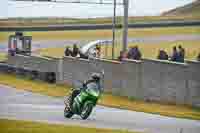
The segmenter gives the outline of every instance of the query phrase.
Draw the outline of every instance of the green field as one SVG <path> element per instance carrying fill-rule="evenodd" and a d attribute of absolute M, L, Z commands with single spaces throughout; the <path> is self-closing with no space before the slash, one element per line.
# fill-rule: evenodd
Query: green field
<path fill-rule="evenodd" d="M 141 112 L 156 114 L 173 117 L 183 118 L 200 120 L 200 108 L 193 108 L 189 106 L 183 105 L 172 105 L 149 102 L 139 101 L 125 97 L 115 96 L 111 94 L 107 93 L 105 93 L 98 102 L 98 104 L 110 107 L 126 109 Z M 55 97 L 62 97 L 68 95 L 71 87 L 67 85 L 63 85 L 49 84 L 45 82 L 35 80 L 31 80 L 27 77 L 17 76 L 17 78 L 16 79 L 16 75 L 0 73 L 0 84 L 8 85 L 17 89 L 20 89 L 32 92 Z"/>
<path fill-rule="evenodd" d="M 103 38 L 108 39 L 112 38 L 112 31 L 110 30 L 90 30 L 86 31 L 61 31 L 39 32 L 27 32 L 23 33 L 26 35 L 30 35 L 33 37 L 33 41 L 40 40 L 50 40 L 48 41 L 55 40 L 96 40 L 100 38 Z M 170 55 L 172 47 L 172 46 L 181 44 L 185 49 L 186 47 L 186 58 L 189 59 L 195 59 L 197 55 L 200 51 L 200 40 L 198 41 L 183 41 L 179 40 L 181 41 L 171 42 L 164 42 L 152 44 L 148 43 L 139 43 L 129 44 L 129 46 L 136 45 L 138 45 L 142 52 L 144 58 L 155 58 L 157 55 L 159 49 L 165 49 Z M 191 27 L 187 27 L 155 28 L 133 29 L 129 29 L 128 36 L 130 38 L 139 37 L 143 37 L 158 36 L 156 37 L 167 35 L 200 35 L 200 26 L 195 26 Z M 55 57 L 59 56 L 59 57 L 64 55 L 64 48 L 57 48 L 53 49 L 44 49 L 39 52 L 43 55 L 51 56 Z M 5 32 L 0 32 L 0 42 L 5 41 L 7 41 L 7 39 L 10 34 L 14 34 L 15 33 Z M 115 51 L 117 57 L 121 48 L 120 44 L 122 43 L 118 41 L 117 40 L 117 45 Z M 122 30 L 117 30 L 116 37 L 119 41 L 122 37 Z M 111 48 L 109 48 L 106 57 L 111 57 L 112 53 L 111 52 Z M 104 54 L 105 56 L 105 50 L 102 50 Z"/>
<path fill-rule="evenodd" d="M 107 17 L 107 18 L 86 18 L 81 19 L 69 18 L 17 18 L 0 20 L 0 26 L 43 26 L 59 24 L 110 24 L 112 23 L 112 19 L 111 17 Z M 192 14 L 189 10 L 187 15 L 182 15 L 184 14 L 177 15 L 151 16 L 129 17 L 128 21 L 130 22 L 128 23 L 144 23 L 152 22 L 171 21 L 180 21 L 195 20 L 199 20 L 200 18 L 200 16 L 198 12 L 199 8 L 198 10 L 192 10 Z M 116 23 L 118 24 L 122 24 L 123 22 L 123 17 L 118 16 L 117 18 L 116 16 Z"/>
<path fill-rule="evenodd" d="M 5 53 L 0 53 L 0 61 L 6 61 L 7 57 L 7 54 Z"/>
<path fill-rule="evenodd" d="M 103 129 L 81 127 L 77 126 L 71 126 L 55 124 L 50 124 L 38 122 L 22 121 L 12 120 L 0 119 L 0 125 L 1 133 L 135 133 L 137 132 L 132 132 L 119 130 Z"/>

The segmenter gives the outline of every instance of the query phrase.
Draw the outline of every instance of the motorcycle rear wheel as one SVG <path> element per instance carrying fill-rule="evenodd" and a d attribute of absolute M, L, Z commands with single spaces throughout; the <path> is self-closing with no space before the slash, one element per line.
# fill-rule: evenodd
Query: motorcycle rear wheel
<path fill-rule="evenodd" d="M 85 120 L 88 118 L 92 111 L 93 107 L 93 103 L 89 102 L 86 102 L 83 107 L 83 109 L 80 116 L 81 116 L 82 119 Z"/>
<path fill-rule="evenodd" d="M 64 110 L 64 115 L 66 118 L 70 118 L 74 115 L 72 111 L 71 113 L 71 109 L 70 111 L 69 107 L 66 106 Z"/>
<path fill-rule="evenodd" d="M 64 116 L 67 118 L 71 118 L 72 117 L 74 113 L 71 111 L 70 106 L 70 102 L 72 101 L 72 97 L 70 96 L 66 99 L 65 104 L 66 105 L 64 111 Z"/>

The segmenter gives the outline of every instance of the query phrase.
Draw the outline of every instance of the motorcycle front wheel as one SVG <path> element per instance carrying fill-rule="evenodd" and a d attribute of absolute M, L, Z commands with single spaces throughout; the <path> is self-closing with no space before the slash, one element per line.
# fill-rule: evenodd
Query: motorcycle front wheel
<path fill-rule="evenodd" d="M 91 113 L 93 108 L 93 103 L 90 102 L 86 102 L 83 107 L 83 109 L 81 113 L 81 115 L 80 115 L 83 120 L 87 119 Z"/>

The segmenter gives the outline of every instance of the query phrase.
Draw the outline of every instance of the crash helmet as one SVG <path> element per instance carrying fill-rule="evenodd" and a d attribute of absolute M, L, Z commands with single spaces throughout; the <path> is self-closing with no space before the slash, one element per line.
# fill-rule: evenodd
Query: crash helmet
<path fill-rule="evenodd" d="M 92 79 L 96 81 L 99 81 L 101 77 L 99 73 L 92 73 L 91 76 Z"/>

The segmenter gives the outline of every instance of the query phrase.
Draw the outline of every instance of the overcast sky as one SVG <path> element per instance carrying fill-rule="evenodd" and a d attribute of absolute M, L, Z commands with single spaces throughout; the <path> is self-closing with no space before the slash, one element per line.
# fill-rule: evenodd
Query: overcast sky
<path fill-rule="evenodd" d="M 112 5 L 99 5 L 73 4 L 53 3 L 23 2 L 15 2 L 7 0 L 1 0 L 0 5 L 0 16 L 1 18 L 12 17 L 40 17 L 45 16 L 72 17 L 79 18 L 100 17 L 105 17 L 112 16 L 113 12 L 113 8 Z M 159 15 L 161 12 L 172 9 L 176 7 L 184 5 L 193 1 L 195 0 L 130 0 L 129 11 L 129 16 L 138 16 L 155 15 Z M 117 9 L 117 14 L 121 16 L 123 15 L 122 9 L 123 8 L 119 6 Z M 96 1 L 94 0 L 83 0 L 86 1 Z M 61 0 L 64 1 L 68 1 L 66 0 Z"/>

